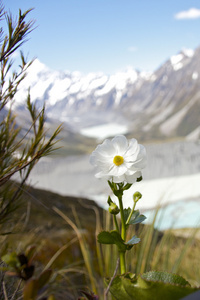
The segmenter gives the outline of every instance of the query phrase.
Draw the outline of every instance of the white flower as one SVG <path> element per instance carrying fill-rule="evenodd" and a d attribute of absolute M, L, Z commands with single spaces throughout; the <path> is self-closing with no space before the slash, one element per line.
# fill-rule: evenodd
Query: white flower
<path fill-rule="evenodd" d="M 95 176 L 98 178 L 102 178 L 118 183 L 122 182 L 133 183 L 135 182 L 137 178 L 141 177 L 141 171 L 146 165 L 146 151 L 144 147 L 138 143 L 136 139 L 131 139 L 129 142 L 124 135 L 118 135 L 111 140 L 107 139 L 94 150 L 90 158 L 91 164 L 97 167 L 99 171 Z"/>

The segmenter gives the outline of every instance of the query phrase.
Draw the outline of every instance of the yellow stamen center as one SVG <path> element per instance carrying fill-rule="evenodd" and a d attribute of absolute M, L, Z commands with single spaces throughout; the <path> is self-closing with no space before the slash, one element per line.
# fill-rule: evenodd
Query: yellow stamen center
<path fill-rule="evenodd" d="M 122 156 L 116 155 L 113 160 L 113 163 L 118 166 L 120 166 L 122 163 L 123 165 L 124 159 Z"/>

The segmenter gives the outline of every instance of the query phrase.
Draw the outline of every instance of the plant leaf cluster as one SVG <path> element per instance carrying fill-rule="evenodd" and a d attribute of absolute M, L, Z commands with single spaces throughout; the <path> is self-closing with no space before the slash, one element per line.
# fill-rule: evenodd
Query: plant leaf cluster
<path fill-rule="evenodd" d="M 25 188 L 25 184 L 33 168 L 40 158 L 49 154 L 54 150 L 55 140 L 61 129 L 60 125 L 51 136 L 47 138 L 47 134 L 45 126 L 45 107 L 38 111 L 35 104 L 31 103 L 30 89 L 24 97 L 30 118 L 29 122 L 30 124 L 29 129 L 23 131 L 17 124 L 16 117 L 12 109 L 16 94 L 21 83 L 24 79 L 29 68 L 33 61 L 28 62 L 23 53 L 20 53 L 20 59 L 21 61 L 17 70 L 13 70 L 13 63 L 12 54 L 19 50 L 19 49 L 26 40 L 27 36 L 33 30 L 34 20 L 27 21 L 27 17 L 32 9 L 27 10 L 23 14 L 20 9 L 16 22 L 11 14 L 6 12 L 2 4 L 0 6 L 0 22 L 6 21 L 7 26 L 6 30 L 0 25 L 0 224 L 3 224 L 10 219 L 10 214 L 18 208 L 19 204 L 20 198 Z M 18 184 L 12 180 L 18 176 Z"/>
<path fill-rule="evenodd" d="M 138 277 L 131 273 L 123 274 L 125 275 L 116 276 L 112 282 L 110 287 L 110 291 L 116 300 L 122 300 L 120 299 L 129 300 L 141 300 L 139 299 L 148 300 L 152 300 L 150 299 L 159 300 L 161 299 L 166 300 L 177 300 L 181 299 L 186 296 L 200 289 L 191 287 L 189 283 L 182 277 L 178 275 L 170 273 L 165 272 L 151 271 L 138 276 Z M 106 284 L 108 285 L 110 281 L 109 279 L 106 279 Z"/>
<path fill-rule="evenodd" d="M 49 282 L 52 275 L 52 270 L 48 269 L 43 271 L 37 276 L 35 276 L 35 266 L 33 263 L 35 252 L 35 247 L 29 247 L 24 255 L 24 253 L 17 254 L 15 251 L 9 254 L 5 254 L 2 258 L 2 261 L 7 265 L 3 269 L 6 273 L 9 276 L 13 276 L 17 277 L 25 282 L 23 293 L 23 299 L 28 300 L 32 299 L 33 300 L 38 299 L 38 295 L 44 294 L 46 284 Z"/>

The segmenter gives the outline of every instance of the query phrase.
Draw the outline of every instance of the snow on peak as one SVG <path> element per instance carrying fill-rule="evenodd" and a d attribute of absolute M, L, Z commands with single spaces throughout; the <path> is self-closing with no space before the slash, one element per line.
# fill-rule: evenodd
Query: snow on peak
<path fill-rule="evenodd" d="M 184 57 L 182 53 L 178 53 L 180 54 L 175 55 L 170 58 L 171 63 L 173 66 L 179 63 L 180 63 L 180 62 L 183 58 Z"/>
<path fill-rule="evenodd" d="M 40 60 L 36 58 L 31 65 L 29 69 L 29 71 L 33 72 L 38 73 L 42 71 L 46 71 L 49 70 L 46 66 L 46 65 L 41 62 L 40 61 Z"/>
<path fill-rule="evenodd" d="M 31 90 L 31 97 L 32 101 L 41 100 L 42 102 L 47 100 L 46 105 L 48 106 L 54 106 L 57 102 L 67 98 L 70 100 L 71 98 L 83 99 L 92 93 L 94 97 L 98 98 L 108 93 L 115 88 L 116 94 L 116 104 L 120 103 L 123 92 L 127 87 L 127 85 L 132 84 L 138 79 L 138 72 L 131 67 L 129 67 L 125 70 L 109 76 L 102 73 L 89 73 L 85 75 L 78 71 L 68 72 L 70 71 L 60 71 L 52 70 L 47 67 L 37 59 L 35 59 L 28 71 L 25 79 L 20 86 L 16 98 L 16 107 L 24 102 L 24 94 L 30 86 Z"/>
<path fill-rule="evenodd" d="M 170 57 L 172 58 L 170 58 L 171 64 L 174 70 L 176 71 L 180 69 L 184 66 L 183 59 L 185 57 L 191 58 L 194 54 L 194 50 L 190 49 L 185 49 L 185 48 L 181 51 L 182 52 L 176 55 Z"/>
<path fill-rule="evenodd" d="M 118 91 L 121 91 L 125 89 L 128 83 L 133 83 L 138 79 L 138 75 L 136 71 L 130 67 L 128 67 L 126 71 L 121 72 L 117 72 L 116 74 L 110 76 L 105 84 L 102 89 L 96 91 L 95 95 L 97 96 L 101 96 L 109 92 L 114 88 Z"/>
<path fill-rule="evenodd" d="M 192 77 L 193 80 L 197 80 L 199 76 L 198 72 L 193 72 Z"/>
<path fill-rule="evenodd" d="M 185 47 L 182 51 L 184 55 L 188 57 L 192 57 L 194 54 L 194 50 L 192 49 L 185 49 Z"/>
<path fill-rule="evenodd" d="M 183 61 L 184 55 L 183 53 L 178 53 L 180 54 L 175 55 L 170 58 L 171 64 L 174 70 L 175 71 L 176 71 L 182 68 L 183 66 L 182 59 Z"/>

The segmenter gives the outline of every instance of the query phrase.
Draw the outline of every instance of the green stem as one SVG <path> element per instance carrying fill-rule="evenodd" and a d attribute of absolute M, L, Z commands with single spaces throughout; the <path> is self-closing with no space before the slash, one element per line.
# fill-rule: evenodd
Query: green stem
<path fill-rule="evenodd" d="M 125 221 L 123 208 L 122 197 L 119 196 L 118 199 L 119 199 L 119 203 L 121 218 L 121 226 L 122 224 L 121 231 L 121 236 L 124 241 L 125 241 L 126 237 L 126 234 Z"/>
<path fill-rule="evenodd" d="M 114 215 L 114 220 L 115 226 L 117 231 L 120 232 L 119 229 L 119 228 L 117 220 L 116 215 Z"/>
<path fill-rule="evenodd" d="M 120 268 L 121 274 L 122 274 L 126 273 L 126 269 L 125 256 L 125 252 L 121 252 L 119 253 L 120 257 L 119 255 L 120 259 Z"/>
<path fill-rule="evenodd" d="M 136 206 L 136 202 L 135 201 L 132 209 L 130 213 L 126 222 L 126 224 L 128 224 L 130 220 Z"/>
<path fill-rule="evenodd" d="M 121 236 L 124 241 L 126 240 L 126 230 L 124 214 L 123 208 L 122 197 L 120 196 L 118 196 L 120 212 L 121 216 Z M 120 252 L 120 264 L 121 274 L 126 273 L 125 255 L 125 252 Z"/>

